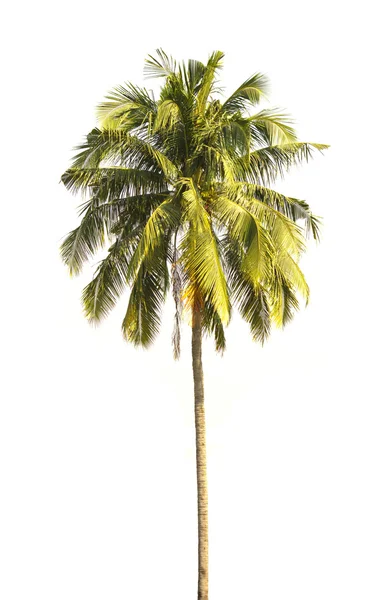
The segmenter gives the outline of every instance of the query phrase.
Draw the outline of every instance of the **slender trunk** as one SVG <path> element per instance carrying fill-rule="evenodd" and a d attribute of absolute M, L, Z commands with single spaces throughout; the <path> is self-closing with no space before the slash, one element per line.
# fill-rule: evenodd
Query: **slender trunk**
<path fill-rule="evenodd" d="M 196 447 L 197 481 L 198 515 L 198 600 L 208 600 L 208 497 L 206 463 L 206 437 L 204 403 L 204 390 L 202 360 L 202 348 L 201 313 L 199 309 L 194 308 L 193 314 L 192 331 L 192 358 L 194 385 L 195 409 Z"/>

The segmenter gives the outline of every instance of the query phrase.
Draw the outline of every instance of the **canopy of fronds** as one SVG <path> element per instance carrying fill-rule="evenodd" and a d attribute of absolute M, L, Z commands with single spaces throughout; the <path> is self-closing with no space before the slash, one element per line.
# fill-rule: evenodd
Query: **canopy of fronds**
<path fill-rule="evenodd" d="M 267 94 L 268 80 L 259 72 L 250 77 L 228 98 L 222 98 L 217 89 L 217 77 L 222 65 L 223 53 L 213 52 L 206 64 L 193 60 L 180 64 L 159 50 L 146 60 L 145 73 L 147 77 L 161 77 L 163 82 L 157 101 L 146 89 L 128 83 L 114 88 L 98 108 L 99 126 L 87 135 L 62 180 L 69 191 L 83 193 L 84 203 L 80 206 L 81 224 L 65 238 L 61 248 L 62 257 L 72 274 L 79 274 L 84 263 L 105 246 L 109 251 L 98 265 L 93 278 L 83 291 L 84 312 L 90 321 L 97 322 L 107 315 L 127 287 L 131 289 L 122 328 L 125 339 L 146 347 L 153 341 L 159 330 L 162 305 L 168 292 L 172 290 L 176 308 L 173 340 L 175 356 L 180 354 L 180 322 L 184 311 L 202 310 L 203 331 L 214 337 L 217 350 L 225 348 L 224 327 L 230 320 L 233 305 L 249 325 L 253 339 L 263 343 L 269 334 L 272 323 L 280 328 L 288 322 L 299 307 L 299 295 L 308 300 L 308 286 L 298 265 L 308 233 L 318 239 L 319 222 L 305 201 L 286 196 L 272 189 L 272 183 L 291 167 L 309 159 L 315 151 L 322 151 L 327 145 L 299 142 L 288 117 L 279 110 L 259 110 L 255 107 Z"/>

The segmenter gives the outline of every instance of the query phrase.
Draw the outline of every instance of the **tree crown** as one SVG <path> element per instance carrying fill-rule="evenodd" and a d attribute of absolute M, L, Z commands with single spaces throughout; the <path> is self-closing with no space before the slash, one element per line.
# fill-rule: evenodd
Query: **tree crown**
<path fill-rule="evenodd" d="M 158 334 L 162 304 L 171 287 L 175 302 L 174 355 L 179 356 L 181 313 L 201 310 L 203 331 L 214 337 L 217 351 L 225 348 L 224 326 L 229 322 L 232 306 L 236 306 L 249 326 L 253 339 L 264 343 L 272 324 L 282 328 L 299 308 L 299 294 L 308 300 L 309 288 L 298 264 L 308 235 L 319 238 L 319 219 L 313 215 L 307 202 L 275 192 L 270 185 L 291 167 L 309 159 L 315 151 L 323 151 L 327 145 L 299 142 L 288 115 L 276 109 L 256 110 L 256 106 L 268 91 L 268 79 L 258 72 L 249 78 L 227 99 L 220 97 L 216 77 L 222 66 L 223 53 L 213 52 L 206 64 L 193 60 L 179 64 L 160 49 L 155 56 L 149 56 L 145 65 L 146 77 L 162 77 L 163 83 L 158 100 L 148 90 L 129 83 L 113 89 L 98 108 L 99 126 L 88 134 L 62 179 L 68 190 L 84 193 L 84 203 L 80 206 L 81 224 L 68 234 L 61 247 L 62 258 L 72 274 L 78 274 L 86 261 L 108 243 L 108 252 L 97 267 L 92 280 L 84 289 L 82 299 L 86 317 L 92 322 L 98 322 L 109 313 L 126 287 L 131 289 L 122 329 L 125 338 L 137 345 L 148 346 Z"/>

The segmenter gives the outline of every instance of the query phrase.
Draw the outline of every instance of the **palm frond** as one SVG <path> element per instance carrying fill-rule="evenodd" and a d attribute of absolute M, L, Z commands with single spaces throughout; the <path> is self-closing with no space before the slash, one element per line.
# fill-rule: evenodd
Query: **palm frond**
<path fill-rule="evenodd" d="M 173 352 L 175 360 L 179 359 L 181 347 L 181 322 L 183 306 L 182 300 L 183 288 L 183 279 L 181 267 L 179 263 L 179 258 L 177 246 L 177 232 L 176 230 L 174 239 L 171 272 L 172 292 L 175 305 L 174 326 L 172 336 Z"/>
<path fill-rule="evenodd" d="M 314 149 L 321 152 L 329 147 L 327 145 L 301 142 L 293 142 L 295 143 L 263 147 L 250 153 L 250 178 L 251 182 L 263 185 L 270 185 L 278 176 L 283 177 L 288 170 L 294 166 L 300 165 L 303 161 L 307 162 L 313 155 Z"/>
<path fill-rule="evenodd" d="M 206 302 L 203 308 L 203 329 L 209 336 L 214 338 L 215 344 L 215 350 L 222 355 L 226 349 L 226 341 L 223 323 L 222 322 L 218 314 L 210 303 Z"/>
<path fill-rule="evenodd" d="M 264 289 L 261 285 L 251 281 L 251 279 L 245 271 L 243 267 L 244 255 L 242 250 L 237 241 L 232 239 L 228 235 L 223 238 L 222 245 L 223 254 L 227 267 L 227 277 L 233 300 L 237 305 L 239 311 L 243 319 L 249 324 L 251 334 L 253 339 L 263 344 L 269 336 L 271 328 L 271 324 L 269 303 Z"/>
<path fill-rule="evenodd" d="M 74 158 L 72 168 L 97 168 L 104 166 L 104 162 L 109 163 L 113 166 L 126 166 L 130 168 L 145 169 L 161 173 L 166 179 L 166 183 L 176 178 L 179 172 L 177 166 L 171 162 L 167 156 L 152 144 L 136 136 L 122 130 L 93 129 L 87 137 L 85 142 L 76 148 L 81 151 Z"/>
<path fill-rule="evenodd" d="M 226 192 L 232 194 L 232 198 L 237 197 L 245 192 L 248 198 L 254 198 L 281 213 L 294 222 L 305 221 L 305 234 L 308 238 L 311 233 L 315 240 L 319 241 L 321 219 L 312 213 L 307 202 L 281 194 L 269 188 L 259 185 L 246 182 L 234 182 L 226 185 Z"/>
<path fill-rule="evenodd" d="M 260 200 L 256 196 L 256 186 L 252 184 L 242 183 L 237 183 L 232 186 L 226 187 L 227 191 L 234 202 L 244 207 L 257 218 L 264 228 L 270 235 L 276 248 L 284 248 L 298 258 L 305 248 L 305 243 L 301 228 L 295 223 L 281 212 L 277 210 L 270 205 Z"/>
<path fill-rule="evenodd" d="M 224 150 L 228 149 L 228 151 L 233 150 L 233 154 L 240 157 L 248 155 L 250 150 L 250 133 L 248 125 L 242 119 L 228 119 L 228 122 L 221 128 L 222 140 L 222 145 Z"/>
<path fill-rule="evenodd" d="M 237 242 L 243 252 L 243 257 L 241 261 L 241 269 L 249 280 L 255 285 L 259 286 L 260 282 L 269 278 L 271 266 L 274 250 L 272 240 L 268 232 L 266 231 L 258 217 L 255 215 L 244 206 L 225 196 L 219 198 L 215 204 L 214 213 L 220 223 L 226 227 L 230 238 Z"/>
<path fill-rule="evenodd" d="M 152 78 L 167 77 L 171 75 L 175 74 L 176 66 L 176 62 L 173 58 L 169 56 L 161 49 L 157 49 L 156 52 L 158 59 L 151 55 L 149 55 L 145 62 L 144 72 L 145 78 Z"/>
<path fill-rule="evenodd" d="M 180 121 L 181 114 L 180 109 L 178 105 L 174 100 L 170 99 L 166 99 L 158 105 L 157 114 L 154 124 L 154 131 L 165 130 L 169 130 L 173 129 L 177 126 Z"/>
<path fill-rule="evenodd" d="M 70 168 L 62 175 L 61 179 L 66 188 L 73 193 L 101 188 L 105 193 L 107 199 L 115 198 L 125 195 L 130 195 L 143 194 L 153 192 L 157 193 L 161 192 L 167 188 L 167 184 L 158 167 L 154 170 L 142 169 L 119 166 L 113 166 L 111 167 L 83 168 L 79 167 Z"/>
<path fill-rule="evenodd" d="M 166 263 L 163 255 L 157 257 L 153 268 L 148 272 L 142 264 L 132 288 L 126 313 L 122 325 L 123 334 L 125 339 L 137 346 L 148 347 L 155 339 L 159 331 L 161 316 L 161 309 L 164 301 L 167 288 L 168 275 Z"/>
<path fill-rule="evenodd" d="M 255 106 L 268 92 L 269 86 L 267 77 L 260 73 L 256 73 L 245 81 L 222 105 L 222 112 L 233 113 L 240 111 L 244 111 L 249 105 Z"/>
<path fill-rule="evenodd" d="M 119 126 L 124 130 L 132 130 L 138 127 L 149 124 L 154 117 L 157 107 L 154 99 L 150 97 L 149 93 L 145 88 L 141 88 L 130 83 L 127 83 L 123 86 L 116 86 L 106 97 L 107 101 L 99 104 L 97 110 L 97 114 L 101 127 L 107 129 L 114 129 Z"/>
<path fill-rule="evenodd" d="M 284 276 L 290 283 L 293 288 L 305 299 L 307 304 L 309 300 L 309 287 L 305 279 L 305 277 L 298 264 L 294 259 L 288 252 L 283 251 L 278 254 L 276 261 L 277 265 Z"/>
<path fill-rule="evenodd" d="M 187 92 L 191 93 L 196 93 L 203 77 L 206 69 L 205 65 L 199 61 L 191 59 L 188 62 L 187 67 L 183 66 L 184 79 L 185 81 Z"/>
<path fill-rule="evenodd" d="M 168 198 L 159 204 L 159 205 L 152 213 L 147 221 L 136 249 L 129 264 L 128 274 L 128 278 L 131 282 L 135 279 L 136 275 L 140 268 L 142 263 L 148 268 L 151 262 L 155 260 L 155 254 L 156 250 L 161 244 L 163 239 L 169 237 L 179 225 L 180 221 L 180 207 L 176 199 Z"/>
<path fill-rule="evenodd" d="M 129 235 L 128 237 L 120 238 L 109 248 L 107 256 L 100 263 L 91 282 L 83 289 L 82 300 L 85 315 L 90 322 L 96 323 L 108 315 L 125 289 L 127 282 L 127 271 L 129 262 L 133 247 L 136 243 L 135 236 Z"/>
<path fill-rule="evenodd" d="M 105 217 L 105 212 L 110 209 L 103 210 L 99 207 L 96 198 L 87 203 L 85 213 L 79 226 L 69 233 L 61 245 L 60 251 L 63 262 L 68 266 L 70 275 L 79 275 L 85 262 L 97 252 L 104 244 L 106 240 L 106 229 L 109 228 L 109 214 Z"/>
<path fill-rule="evenodd" d="M 273 323 L 278 327 L 284 327 L 287 323 L 291 321 L 296 311 L 299 310 L 299 303 L 292 285 L 290 281 L 285 277 L 283 273 L 279 268 L 275 267 L 273 277 L 271 282 L 269 298 L 270 300 L 270 316 Z"/>
<path fill-rule="evenodd" d="M 297 142 L 297 135 L 292 125 L 293 121 L 287 114 L 278 112 L 274 109 L 265 109 L 256 114 L 251 116 L 246 119 L 250 126 L 251 139 L 254 149 L 256 144 L 277 145 Z"/>
<path fill-rule="evenodd" d="M 203 115 L 209 95 L 214 87 L 214 80 L 216 72 L 222 67 L 222 60 L 225 54 L 220 51 L 215 51 L 210 56 L 207 63 L 201 80 L 201 84 L 198 92 L 197 97 L 198 112 Z"/>
<path fill-rule="evenodd" d="M 299 217 L 305 219 L 306 235 L 308 237 L 312 236 L 316 242 L 320 241 L 320 233 L 322 222 L 321 217 L 315 216 L 310 210 L 308 203 L 303 200 L 299 200 L 294 198 L 289 198 L 296 210 L 301 210 L 305 212 L 307 216 L 305 217 Z"/>
<path fill-rule="evenodd" d="M 217 239 L 211 225 L 208 213 L 205 209 L 203 200 L 197 187 L 192 179 L 187 179 L 188 188 L 183 194 L 184 218 L 188 225 L 181 244 L 182 262 L 187 278 L 186 294 L 192 303 L 196 295 L 199 291 L 202 300 L 211 304 L 223 323 L 228 323 L 230 306 L 225 278 L 220 258 Z"/>

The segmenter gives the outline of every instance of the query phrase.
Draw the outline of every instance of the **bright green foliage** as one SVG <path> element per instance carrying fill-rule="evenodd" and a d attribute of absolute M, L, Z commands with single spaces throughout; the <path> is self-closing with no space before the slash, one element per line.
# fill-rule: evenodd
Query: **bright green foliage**
<path fill-rule="evenodd" d="M 322 151 L 326 145 L 299 142 L 287 116 L 281 112 L 267 109 L 251 114 L 252 110 L 267 93 L 267 78 L 258 73 L 249 78 L 224 102 L 216 89 L 216 76 L 222 65 L 223 53 L 214 51 L 205 65 L 193 60 L 179 64 L 159 49 L 156 56 L 147 58 L 145 70 L 147 77 L 162 77 L 164 82 L 158 101 L 145 89 L 129 84 L 115 88 L 98 108 L 99 127 L 89 133 L 62 180 L 68 190 L 84 193 L 85 201 L 80 209 L 81 225 L 67 236 L 61 247 L 62 258 L 73 275 L 79 273 L 84 263 L 106 244 L 110 246 L 106 257 L 99 263 L 93 279 L 83 290 L 83 303 L 86 317 L 95 323 L 109 313 L 126 287 L 132 289 L 122 328 L 126 340 L 146 346 L 152 342 L 159 330 L 161 310 L 167 292 L 172 288 L 176 309 L 173 339 L 175 357 L 180 354 L 180 318 L 195 305 L 202 310 L 204 331 L 213 336 L 218 350 L 225 348 L 224 327 L 229 321 L 233 304 L 249 325 L 253 339 L 263 342 L 269 334 L 271 324 L 281 327 L 288 322 L 299 307 L 298 294 L 308 300 L 309 290 L 298 263 L 305 246 L 305 235 L 310 234 L 318 240 L 319 222 L 305 201 L 285 196 L 271 189 L 271 184 L 291 167 L 309 159 L 315 150 Z"/>

